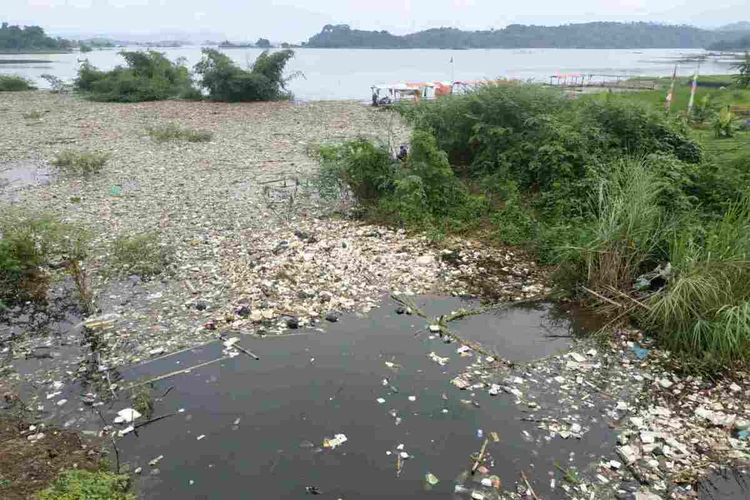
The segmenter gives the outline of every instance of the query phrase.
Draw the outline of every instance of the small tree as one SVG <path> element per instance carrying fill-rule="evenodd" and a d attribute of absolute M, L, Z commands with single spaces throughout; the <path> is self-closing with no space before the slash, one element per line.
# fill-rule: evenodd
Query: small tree
<path fill-rule="evenodd" d="M 264 49 L 268 49 L 272 47 L 272 46 L 269 40 L 264 38 L 259 38 L 255 45 L 256 45 L 256 47 Z"/>
<path fill-rule="evenodd" d="M 735 77 L 735 82 L 738 87 L 742 88 L 746 88 L 750 87 L 750 53 L 745 51 L 744 57 L 737 64 L 733 65 L 733 69 L 737 69 L 739 73 Z"/>

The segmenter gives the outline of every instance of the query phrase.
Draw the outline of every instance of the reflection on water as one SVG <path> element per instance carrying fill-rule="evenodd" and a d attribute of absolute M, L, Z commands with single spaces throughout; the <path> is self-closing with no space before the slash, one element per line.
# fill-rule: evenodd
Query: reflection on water
<path fill-rule="evenodd" d="M 695 58 L 706 54 L 704 50 L 692 49 L 605 50 L 595 49 L 532 49 L 440 50 L 298 49 L 288 68 L 289 72 L 302 72 L 304 76 L 293 80 L 289 85 L 296 97 L 303 100 L 328 99 L 367 99 L 370 85 L 403 81 L 441 81 L 450 79 L 454 73 L 457 79 L 468 80 L 503 77 L 548 82 L 550 75 L 570 72 L 631 76 L 670 76 L 676 62 L 682 59 L 677 74 L 691 75 L 697 66 Z M 79 53 L 34 55 L 53 62 L 46 65 L 0 65 L 0 73 L 15 73 L 37 80 L 42 88 L 47 84 L 39 79 L 42 74 L 51 73 L 64 80 L 73 80 L 80 60 L 86 59 L 102 69 L 110 69 L 124 61 L 117 54 L 118 50 L 95 51 L 84 55 Z M 200 47 L 160 48 L 172 60 L 183 56 L 191 67 L 201 58 Z M 701 61 L 701 74 L 726 74 L 731 72 L 730 62 L 716 57 L 709 57 Z M 224 51 L 243 68 L 252 63 L 260 52 L 260 49 L 235 49 Z M 0 60 L 29 59 L 28 55 L 0 55 Z"/>

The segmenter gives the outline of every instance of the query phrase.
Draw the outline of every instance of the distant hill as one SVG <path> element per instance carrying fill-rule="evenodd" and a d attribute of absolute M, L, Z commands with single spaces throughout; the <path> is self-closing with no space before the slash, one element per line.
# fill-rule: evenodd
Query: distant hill
<path fill-rule="evenodd" d="M 43 29 L 37 26 L 26 26 L 22 27 L 15 25 L 10 25 L 4 22 L 0 26 L 0 52 L 19 52 L 70 51 L 73 45 L 69 40 L 47 36 Z"/>
<path fill-rule="evenodd" d="M 326 25 L 320 33 L 310 38 L 305 46 L 313 48 L 381 48 L 385 49 L 412 48 L 464 49 L 475 48 L 596 48 L 600 49 L 615 48 L 703 48 L 724 39 L 736 37 L 737 31 L 707 30 L 685 25 L 667 25 L 641 22 L 635 23 L 593 22 L 558 26 L 510 25 L 504 29 L 483 31 L 464 31 L 452 28 L 437 28 L 401 36 L 394 35 L 386 31 L 367 31 L 351 29 L 348 25 Z"/>
<path fill-rule="evenodd" d="M 750 21 L 741 21 L 722 26 L 722 27 L 718 28 L 718 31 L 743 31 L 750 32 Z"/>
<path fill-rule="evenodd" d="M 741 51 L 750 50 L 750 34 L 746 34 L 746 35 L 725 40 L 722 40 L 709 45 L 709 50 L 722 51 Z"/>

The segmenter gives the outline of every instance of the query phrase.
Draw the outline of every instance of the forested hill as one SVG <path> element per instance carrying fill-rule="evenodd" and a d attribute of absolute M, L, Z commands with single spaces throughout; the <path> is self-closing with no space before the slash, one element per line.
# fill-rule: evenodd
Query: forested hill
<path fill-rule="evenodd" d="M 71 49 L 72 45 L 70 41 L 58 38 L 54 38 L 47 36 L 43 29 L 37 26 L 27 26 L 23 27 L 11 25 L 3 22 L 0 26 L 0 52 L 46 51 L 66 51 Z"/>
<path fill-rule="evenodd" d="M 466 31 L 450 28 L 437 28 L 401 36 L 394 35 L 386 31 L 369 31 L 355 30 L 346 25 L 326 25 L 321 32 L 310 39 L 305 46 L 317 48 L 431 48 L 451 49 L 490 48 L 704 48 L 720 40 L 738 36 L 736 31 L 729 33 L 719 30 L 707 30 L 685 25 L 666 25 L 640 22 L 636 23 L 595 22 L 557 26 L 511 25 L 503 29 L 484 31 Z"/>

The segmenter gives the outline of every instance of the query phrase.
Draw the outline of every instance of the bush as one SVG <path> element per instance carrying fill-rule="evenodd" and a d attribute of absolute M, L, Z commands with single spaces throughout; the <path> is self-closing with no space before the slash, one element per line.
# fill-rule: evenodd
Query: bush
<path fill-rule="evenodd" d="M 118 66 L 111 71 L 100 71 L 86 61 L 80 66 L 75 83 L 75 89 L 83 93 L 91 100 L 110 102 L 137 102 L 184 98 L 196 98 L 196 93 L 187 68 L 181 60 L 171 62 L 161 53 L 154 51 L 140 52 L 121 51 L 120 55 L 126 60 L 126 66 Z"/>
<path fill-rule="evenodd" d="M 119 475 L 102 471 L 93 472 L 82 470 L 69 470 L 62 473 L 51 486 L 40 492 L 38 496 L 38 500 L 135 500 L 135 495 L 129 492 L 129 478 L 125 475 Z"/>
<path fill-rule="evenodd" d="M 112 266 L 119 272 L 126 275 L 135 274 L 144 277 L 154 276 L 162 272 L 170 262 L 171 253 L 168 248 L 161 244 L 158 233 L 152 231 L 133 235 L 123 235 L 114 240 L 112 255 Z"/>
<path fill-rule="evenodd" d="M 288 99 L 292 96 L 286 89 L 287 80 L 283 79 L 283 71 L 288 61 L 294 56 L 294 51 L 286 50 L 275 52 L 264 51 L 256 60 L 252 68 L 248 71 L 241 69 L 226 55 L 214 49 L 203 49 L 203 58 L 195 67 L 195 71 L 201 78 L 200 85 L 207 92 L 209 99 L 216 101 L 236 102 L 255 101 L 270 101 Z"/>
<path fill-rule="evenodd" d="M 197 142 L 211 142 L 213 135 L 210 131 L 196 130 L 188 128 L 184 128 L 174 123 L 148 128 L 147 132 L 151 138 L 158 142 L 178 141 Z"/>
<path fill-rule="evenodd" d="M 5 91 L 25 91 L 32 90 L 36 89 L 32 82 L 27 79 L 19 76 L 7 75 L 0 75 L 0 92 Z"/>
<path fill-rule="evenodd" d="M 100 172 L 104 165 L 109 160 L 109 155 L 105 153 L 99 152 L 83 151 L 65 150 L 58 154 L 51 163 L 71 173 L 82 175 L 88 175 Z"/>

